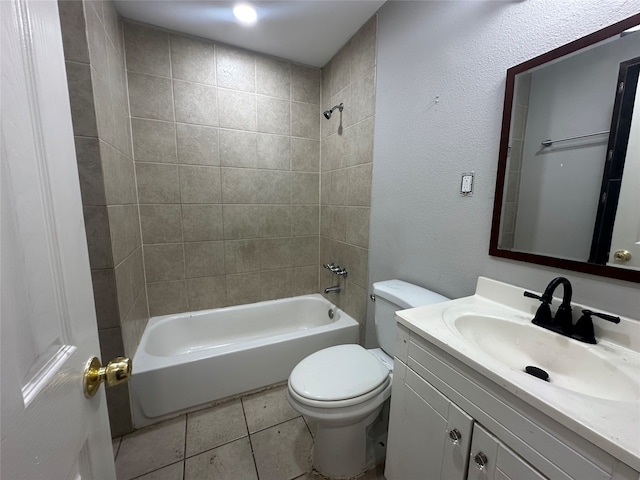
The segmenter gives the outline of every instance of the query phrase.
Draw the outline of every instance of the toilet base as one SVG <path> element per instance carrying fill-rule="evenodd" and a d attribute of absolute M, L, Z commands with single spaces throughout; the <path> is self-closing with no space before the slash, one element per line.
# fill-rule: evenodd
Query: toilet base
<path fill-rule="evenodd" d="M 313 466 L 321 474 L 334 479 L 343 479 L 355 477 L 384 460 L 386 452 L 386 441 L 388 426 L 389 398 L 385 402 L 368 415 L 355 424 L 343 425 L 332 422 L 326 422 L 318 421 L 316 435 L 312 455 Z"/>

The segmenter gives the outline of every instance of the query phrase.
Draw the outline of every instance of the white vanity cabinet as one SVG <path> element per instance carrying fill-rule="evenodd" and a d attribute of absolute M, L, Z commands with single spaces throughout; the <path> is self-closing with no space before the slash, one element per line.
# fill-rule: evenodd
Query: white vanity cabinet
<path fill-rule="evenodd" d="M 385 475 L 388 480 L 542 480 L 639 480 L 638 472 L 539 411 L 457 359 L 403 326 L 399 325 L 391 402 Z"/>

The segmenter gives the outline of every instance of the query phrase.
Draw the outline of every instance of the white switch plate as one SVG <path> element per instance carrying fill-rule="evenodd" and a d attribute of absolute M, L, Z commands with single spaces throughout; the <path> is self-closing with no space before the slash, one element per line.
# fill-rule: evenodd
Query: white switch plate
<path fill-rule="evenodd" d="M 463 196 L 470 196 L 473 194 L 473 190 L 474 172 L 469 172 L 464 174 L 463 172 L 461 181 L 460 194 Z"/>

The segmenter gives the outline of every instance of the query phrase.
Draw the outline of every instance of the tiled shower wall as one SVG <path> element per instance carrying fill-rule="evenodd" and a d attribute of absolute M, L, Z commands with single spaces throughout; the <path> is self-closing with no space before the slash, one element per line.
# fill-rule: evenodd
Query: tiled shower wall
<path fill-rule="evenodd" d="M 328 297 L 356 319 L 361 324 L 361 338 L 364 342 L 364 330 L 368 292 L 369 223 L 370 213 L 375 101 L 376 49 L 377 16 L 373 16 L 331 60 L 322 70 L 322 111 L 326 110 L 337 104 L 344 103 L 344 109 L 341 115 L 336 109 L 330 120 L 322 120 L 320 263 L 335 262 L 349 270 L 346 280 L 340 279 L 342 292 L 337 295 L 331 293 Z M 337 282 L 336 276 L 321 268 L 320 285 L 322 289 Z"/>
<path fill-rule="evenodd" d="M 135 163 L 150 315 L 157 315 L 240 304 L 318 291 L 320 120 L 320 71 L 251 52 L 132 23 L 125 23 L 124 32 Z"/>
<path fill-rule="evenodd" d="M 518 75 L 515 87 L 514 103 L 510 131 L 510 142 L 507 160 L 508 172 L 505 183 L 503 215 L 500 229 L 499 248 L 510 249 L 514 247 L 514 240 L 517 215 L 518 200 L 524 147 L 524 142 L 531 84 L 531 73 L 524 73 Z"/>
<path fill-rule="evenodd" d="M 145 292 L 138 210 L 131 141 L 121 22 L 112 2 L 59 1 L 59 6 L 78 166 L 96 309 L 98 329 L 103 364 L 118 356 L 133 356 L 143 330 L 149 317 Z M 106 390 L 112 434 L 118 436 L 132 429 L 129 405 L 128 384 Z"/>

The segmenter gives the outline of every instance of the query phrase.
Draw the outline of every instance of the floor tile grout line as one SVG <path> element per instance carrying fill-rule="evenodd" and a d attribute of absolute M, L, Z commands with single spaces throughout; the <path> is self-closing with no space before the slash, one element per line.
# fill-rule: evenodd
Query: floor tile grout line
<path fill-rule="evenodd" d="M 257 466 L 253 444 L 251 437 L 251 432 L 250 434 L 244 403 L 244 399 L 240 397 L 240 402 L 242 407 L 243 415 L 245 421 L 245 425 L 247 430 L 247 434 L 249 441 L 254 467 L 256 474 L 256 479 L 260 480 L 260 475 Z"/>
<path fill-rule="evenodd" d="M 182 457 L 183 467 L 182 480 L 186 480 L 186 469 L 187 447 L 187 440 L 188 430 L 189 418 L 189 414 L 185 414 L 185 429 L 184 448 Z"/>

